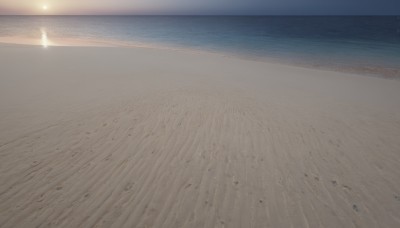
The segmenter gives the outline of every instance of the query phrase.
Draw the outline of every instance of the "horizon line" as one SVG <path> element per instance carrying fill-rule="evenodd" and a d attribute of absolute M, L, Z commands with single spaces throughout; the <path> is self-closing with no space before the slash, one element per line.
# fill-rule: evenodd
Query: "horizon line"
<path fill-rule="evenodd" d="M 400 14 L 0 14 L 0 16 L 245 16 L 249 17 L 254 16 L 254 17 L 261 16 L 395 16 L 399 17 L 400 15 Z"/>

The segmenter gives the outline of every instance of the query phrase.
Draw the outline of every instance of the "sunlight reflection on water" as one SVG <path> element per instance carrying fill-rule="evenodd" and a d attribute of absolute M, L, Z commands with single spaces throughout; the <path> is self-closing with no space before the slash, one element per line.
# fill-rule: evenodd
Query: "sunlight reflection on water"
<path fill-rule="evenodd" d="M 49 45 L 49 41 L 47 35 L 46 29 L 45 28 L 41 28 L 41 44 L 43 48 L 47 48 Z"/>

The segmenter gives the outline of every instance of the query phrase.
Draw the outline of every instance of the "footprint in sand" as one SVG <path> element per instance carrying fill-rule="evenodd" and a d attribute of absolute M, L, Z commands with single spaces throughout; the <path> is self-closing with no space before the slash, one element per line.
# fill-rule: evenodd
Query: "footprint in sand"
<path fill-rule="evenodd" d="M 37 161 L 33 161 L 31 165 L 33 167 L 38 165 L 40 163 Z"/>
<path fill-rule="evenodd" d="M 44 199 L 44 194 L 43 192 L 37 200 L 37 202 L 42 202 Z"/>
<path fill-rule="evenodd" d="M 188 187 L 192 186 L 192 184 L 188 184 L 183 188 L 185 189 L 190 188 Z"/>
<path fill-rule="evenodd" d="M 108 161 L 111 159 L 112 155 L 113 154 L 108 154 L 110 155 L 106 155 L 108 156 L 103 160 Z"/>
<path fill-rule="evenodd" d="M 124 187 L 124 191 L 129 191 L 131 188 L 132 190 L 132 188 L 134 184 L 135 183 L 128 182 L 126 186 Z"/>
<path fill-rule="evenodd" d="M 350 187 L 346 185 L 342 185 L 343 188 L 350 191 L 352 190 L 351 187 Z"/>

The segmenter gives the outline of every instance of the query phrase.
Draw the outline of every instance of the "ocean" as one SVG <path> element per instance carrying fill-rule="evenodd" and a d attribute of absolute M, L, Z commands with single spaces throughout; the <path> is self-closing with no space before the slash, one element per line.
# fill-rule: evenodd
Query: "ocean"
<path fill-rule="evenodd" d="M 387 76 L 400 75 L 400 16 L 0 16 L 0 37 L 21 37 L 40 38 L 44 30 L 48 39 L 57 38 L 99 39 L 128 44 L 140 44 L 216 52 L 260 60 L 278 61 L 309 66 Z"/>

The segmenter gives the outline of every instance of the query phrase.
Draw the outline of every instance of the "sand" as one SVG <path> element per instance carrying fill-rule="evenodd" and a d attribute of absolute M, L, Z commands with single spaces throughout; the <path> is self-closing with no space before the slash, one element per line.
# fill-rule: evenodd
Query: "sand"
<path fill-rule="evenodd" d="M 246 60 L 215 54 L 145 48 L 69 47 L 52 47 L 45 49 L 40 47 L 2 44 L 0 51 L 0 227 L 269 227 L 400 227 L 400 81 Z"/>

